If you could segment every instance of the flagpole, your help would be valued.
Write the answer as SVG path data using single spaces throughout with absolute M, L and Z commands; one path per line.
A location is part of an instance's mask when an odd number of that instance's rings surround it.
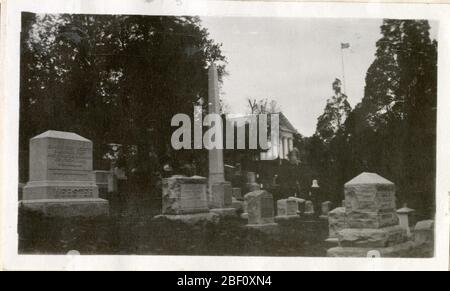
M 341 43 L 341 51 L 342 67 L 343 82 L 344 92 L 342 93 L 346 94 L 346 87 L 345 74 L 344 57 L 344 52 L 343 54 L 344 49 Z

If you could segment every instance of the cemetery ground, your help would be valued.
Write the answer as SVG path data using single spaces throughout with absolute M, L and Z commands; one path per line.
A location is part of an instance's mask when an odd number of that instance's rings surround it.
M 110 216 L 84 218 L 80 217 L 65 218 L 45 216 L 44 214 L 19 208 L 19 253 L 26 254 L 44 254 L 63 255 L 74 249 L 83 255 L 180 255 L 203 256 L 257 256 L 326 257 L 328 249 L 334 246 L 325 241 L 329 234 L 328 225 L 328 220 L 313 221 L 309 220 L 298 221 L 295 228 L 281 227 L 279 233 L 270 235 L 259 232 L 245 227 L 247 220 L 243 220 L 239 216 L 222 219 L 216 223 L 199 223 L 190 225 L 179 222 L 172 222 L 165 220 L 154 220 L 155 215 L 160 214 L 160 204 L 153 201 L 144 200 L 139 203 L 127 203 L 124 209 L 119 207 L 118 201 L 110 200 Z M 407 256 L 413 258 L 432 257 L 432 251 L 421 249 L 413 249 Z
M 282 228 L 279 234 L 273 235 L 267 235 L 251 229 L 245 228 L 247 221 L 236 216 L 222 219 L 216 223 L 200 223 L 189 225 L 179 222 L 159 221 L 152 218 L 161 213 L 160 206 L 156 203 L 149 207 L 155 201 L 143 201 L 139 203 L 128 204 L 125 209 L 119 209 L 118 204 L 111 201 L 110 216 L 86 218 L 57 218 L 48 216 L 28 210 L 19 209 L 19 252 L 25 254 L 65 254 L 72 250 L 78 251 L 83 255 L 192 255 L 215 256 L 294 256 L 325 257 L 327 249 L 331 246 L 324 241 L 328 236 L 328 221 L 312 222 L 305 221 L 299 224 L 296 232 Z

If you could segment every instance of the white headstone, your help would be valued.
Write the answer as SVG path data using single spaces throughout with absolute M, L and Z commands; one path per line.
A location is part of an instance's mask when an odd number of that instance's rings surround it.
M 91 141 L 74 133 L 55 131 L 48 131 L 35 137 L 30 140 L 30 161 L 29 168 L 30 174 L 29 181 L 24 188 L 22 205 L 54 216 L 87 216 L 108 214 L 108 202 L 98 198 L 99 194 L 93 170 L 93 156 L 92 151 L 93 145 Z

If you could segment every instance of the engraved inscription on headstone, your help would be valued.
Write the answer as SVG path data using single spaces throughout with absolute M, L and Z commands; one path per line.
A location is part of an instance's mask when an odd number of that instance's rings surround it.
M 30 180 L 24 188 L 22 205 L 44 212 L 50 215 L 63 216 L 92 216 L 108 214 L 109 206 L 107 201 L 99 198 L 99 192 L 92 166 L 92 150 L 93 146 L 91 141 L 74 133 L 54 131 L 49 131 L 30 139 Z M 68 205 L 76 211 L 63 211 Z
M 205 192 L 206 194 L 206 185 L 200 184 L 182 184 L 181 187 L 181 207 L 185 209 L 190 209 L 203 208 L 206 204 L 207 202 Z
M 162 213 L 168 215 L 174 215 L 209 212 L 207 197 L 207 182 L 206 178 L 200 177 L 173 176 L 163 180 L 162 209 Z
M 247 194 L 245 197 L 247 202 L 248 224 L 252 225 L 273 224 L 274 222 L 274 213 L 273 196 L 268 192 L 263 190 L 259 190 Z

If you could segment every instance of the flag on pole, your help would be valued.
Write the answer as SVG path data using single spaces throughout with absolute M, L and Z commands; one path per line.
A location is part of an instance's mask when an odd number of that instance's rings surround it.
M 341 43 L 341 49 L 346 49 L 350 48 L 350 44 L 348 43 Z

